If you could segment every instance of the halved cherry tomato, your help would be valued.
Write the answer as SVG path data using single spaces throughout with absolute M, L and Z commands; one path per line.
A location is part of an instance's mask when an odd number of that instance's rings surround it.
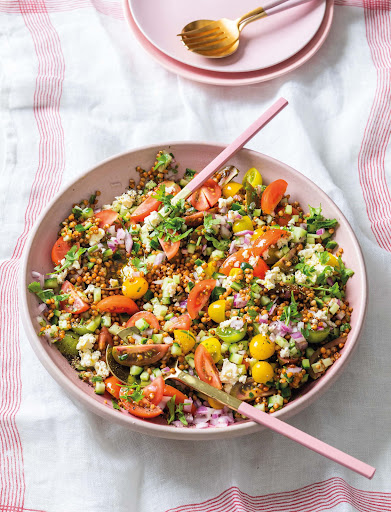
M 138 313 L 139 309 L 135 302 L 131 299 L 122 295 L 113 295 L 105 298 L 100 301 L 96 306 L 98 310 L 102 312 L 119 313 L 127 313 L 131 315 Z
M 133 344 L 129 345 L 122 345 L 114 346 L 112 351 L 113 358 L 120 364 L 124 366 L 130 366 L 134 365 L 141 366 L 145 366 L 150 365 L 162 359 L 167 353 L 171 345 L 163 344 Z
M 216 366 L 211 355 L 205 347 L 201 343 L 197 348 L 195 352 L 194 358 L 195 368 L 200 379 L 205 382 L 218 389 L 222 389 L 222 386 Z
M 78 249 L 80 248 L 80 244 L 79 243 L 75 243 L 68 241 L 64 241 L 63 237 L 60 237 L 55 243 L 53 247 L 51 252 L 51 256 L 52 260 L 55 265 L 59 265 L 64 257 L 72 247 L 74 245 L 76 245 Z
M 172 259 L 177 253 L 179 249 L 180 245 L 180 241 L 173 242 L 172 240 L 166 240 L 162 238 L 159 238 L 159 241 L 162 248 L 167 257 L 168 260 Z M 172 230 L 169 231 L 172 233 Z
M 247 262 L 251 254 L 249 249 L 241 249 L 235 253 L 231 254 L 223 263 L 219 269 L 219 273 L 220 272 L 228 276 L 231 270 L 235 268 L 239 268 L 241 263 Z
M 181 403 L 185 403 L 183 402 L 188 399 L 187 395 L 186 395 L 172 386 L 165 384 L 163 394 L 163 396 L 171 397 L 175 396 L 175 404 L 177 405 Z M 196 408 L 194 404 L 192 404 L 192 414 L 196 413 Z
M 153 313 L 146 311 L 141 311 L 137 313 L 136 313 L 130 318 L 126 324 L 126 328 L 135 326 L 136 321 L 143 319 L 149 324 L 152 329 L 158 329 L 159 331 L 160 327 L 159 322 L 157 318 Z
M 261 208 L 263 213 L 270 214 L 272 213 L 284 195 L 287 188 L 288 184 L 285 180 L 279 179 L 273 182 L 267 186 L 262 195 L 261 200 Z
M 169 320 L 166 325 L 166 328 L 170 331 L 174 329 L 185 330 L 189 330 L 191 325 L 192 321 L 189 315 L 185 314 L 178 317 L 174 317 Z
M 165 385 L 164 380 L 162 376 L 161 376 L 154 379 L 153 382 L 144 388 L 143 391 L 144 396 L 148 399 L 148 401 L 157 406 L 161 401 L 163 397 L 163 393 Z
M 198 212 L 193 214 L 185 217 L 185 224 L 189 226 L 198 226 L 202 224 L 203 224 L 204 216 L 204 211 L 200 211 Z
M 263 259 L 259 256 L 258 255 L 256 265 L 253 265 L 253 276 L 259 278 L 264 279 L 266 273 L 269 268 L 269 267 Z
M 89 304 L 82 300 L 83 299 L 79 296 L 74 287 L 69 281 L 65 281 L 62 286 L 61 289 L 62 294 L 68 294 L 71 296 L 66 300 L 60 302 L 60 307 L 69 313 L 79 314 L 85 312 L 90 308 Z M 73 298 L 73 303 L 69 305 L 69 298 Z
M 109 393 L 117 399 L 119 398 L 121 382 L 115 377 L 111 376 L 104 380 L 104 381 L 106 389 Z
M 112 210 L 108 209 L 106 210 L 102 210 L 93 215 L 99 219 L 99 227 L 101 228 L 106 225 L 111 225 L 116 221 L 118 217 L 118 213 Z
M 276 219 L 277 223 L 281 226 L 286 226 L 290 220 L 291 220 L 293 215 L 299 215 L 299 211 L 296 208 L 292 207 L 292 214 L 285 213 L 285 208 L 283 205 L 282 207 L 278 208 L 276 212 Z M 279 214 L 280 210 L 284 212 L 281 216 Z
M 152 211 L 157 211 L 162 203 L 153 197 L 156 193 L 156 188 L 149 197 L 141 203 L 131 215 L 129 220 L 133 223 L 139 223 L 145 219 Z M 172 195 L 176 195 L 180 190 L 180 186 L 172 181 L 163 182 L 166 188 L 174 187 L 174 191 Z
M 187 309 L 191 318 L 194 319 L 196 318 L 200 310 L 205 306 L 208 301 L 211 294 L 216 285 L 216 281 L 213 279 L 207 279 L 197 283 L 190 292 L 188 298 Z
M 132 401 L 128 401 L 127 399 L 120 399 L 119 401 L 124 408 L 132 415 L 142 418 L 149 419 L 159 416 L 164 411 L 160 407 L 156 406 L 153 408 L 147 407 L 143 407 Z
M 189 200 L 193 207 L 200 211 L 204 211 L 208 209 L 217 203 L 220 198 L 222 193 L 221 188 L 214 180 L 210 179 L 204 183 L 204 185 L 190 196 Z
M 261 255 L 271 246 L 276 244 L 281 238 L 287 237 L 291 234 L 288 231 L 280 229 L 270 229 L 258 238 L 257 238 L 253 244 L 252 250 L 255 255 Z

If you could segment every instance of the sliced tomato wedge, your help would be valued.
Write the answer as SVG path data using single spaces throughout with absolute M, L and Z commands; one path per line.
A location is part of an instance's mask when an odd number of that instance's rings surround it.
M 163 344 L 132 344 L 130 345 L 122 345 L 114 346 L 112 350 L 113 358 L 120 364 L 124 366 L 130 366 L 134 365 L 141 366 L 146 366 L 155 363 L 164 357 L 167 353 L 171 345 Z
M 157 318 L 153 313 L 146 311 L 141 311 L 137 313 L 136 313 L 130 318 L 126 324 L 126 327 L 133 327 L 138 320 L 143 319 L 149 324 L 152 329 L 158 329 L 159 331 L 160 327 L 159 322 Z
M 255 265 L 253 265 L 254 270 L 253 271 L 253 276 L 259 278 L 264 279 L 266 273 L 269 268 L 269 267 L 263 259 L 259 256 L 257 256 L 257 261 Z
M 286 226 L 292 218 L 293 215 L 299 215 L 299 211 L 296 208 L 292 207 L 292 214 L 289 214 L 285 213 L 285 208 L 283 205 L 282 207 L 278 208 L 276 212 L 276 219 L 275 219 L 280 226 Z M 279 214 L 280 210 L 284 212 L 281 216 Z
M 231 254 L 223 263 L 219 269 L 219 273 L 220 272 L 228 276 L 230 272 L 233 268 L 239 268 L 241 263 L 247 262 L 251 254 L 249 249 L 241 249 L 235 253 Z
M 174 387 L 167 384 L 165 384 L 163 394 L 163 396 L 170 397 L 176 396 L 175 397 L 175 404 L 177 405 L 181 403 L 185 403 L 183 402 L 188 399 L 187 395 L 186 395 Z M 192 404 L 192 409 L 191 411 L 193 415 L 196 411 L 196 408 L 194 404 Z
M 284 195 L 287 188 L 288 184 L 285 180 L 281 179 L 276 180 L 267 186 L 262 195 L 261 200 L 261 208 L 264 213 L 268 214 L 272 214 L 278 204 L 281 200 Z
M 216 281 L 213 279 L 207 279 L 197 283 L 190 292 L 188 297 L 187 308 L 189 314 L 191 319 L 195 319 L 198 314 L 207 303 L 212 292 L 216 285 Z
M 99 219 L 99 227 L 101 228 L 106 225 L 112 225 L 118 218 L 118 213 L 112 210 L 108 209 L 106 210 L 101 210 L 101 211 L 94 214 L 95 218 Z
M 159 237 L 159 241 L 162 248 L 167 257 L 168 260 L 172 259 L 178 252 L 178 251 L 180 247 L 180 241 L 172 242 L 174 241 L 170 240 L 167 241 Z
M 89 304 L 82 300 L 82 299 L 77 292 L 74 287 L 69 281 L 65 281 L 61 288 L 61 294 L 69 294 L 70 296 L 68 299 L 60 302 L 60 307 L 64 310 L 69 313 L 80 314 L 86 311 L 90 308 Z M 74 303 L 69 304 L 69 299 L 72 298 Z
M 52 260 L 55 265 L 59 265 L 73 245 L 76 245 L 79 250 L 81 244 L 77 243 L 73 243 L 69 241 L 64 241 L 63 237 L 60 237 L 55 243 L 53 247 L 51 252 L 51 256 Z
M 162 414 L 163 410 L 159 407 L 152 404 L 154 408 L 150 407 L 143 407 L 132 401 L 128 401 L 127 399 L 120 399 L 119 401 L 122 405 L 130 414 L 140 418 L 149 419 L 154 418 Z
M 119 398 L 120 391 L 120 387 L 122 384 L 116 377 L 112 376 L 111 376 L 104 380 L 104 381 L 106 389 L 111 395 L 117 399 Z
M 186 225 L 194 227 L 198 226 L 202 224 L 203 224 L 204 216 L 204 211 L 200 211 L 198 212 L 185 217 L 185 221 Z
M 255 241 L 252 248 L 254 255 L 261 255 L 271 246 L 275 245 L 282 238 L 287 237 L 291 234 L 288 231 L 280 229 L 270 229 L 264 233 L 258 238 Z
M 220 379 L 218 371 L 211 355 L 204 346 L 204 345 L 199 344 L 195 352 L 194 358 L 195 368 L 200 379 L 205 382 L 218 389 L 222 389 L 222 385 Z
M 130 315 L 137 313 L 139 309 L 135 302 L 131 299 L 122 295 L 112 295 L 114 296 L 109 296 L 101 300 L 97 305 L 97 309 L 102 312 L 119 313 L 127 313 Z
M 200 211 L 205 211 L 216 204 L 220 198 L 222 194 L 221 188 L 213 179 L 209 179 L 195 192 L 190 196 L 189 200 L 193 207 Z
M 177 316 L 177 320 L 174 322 L 174 316 L 170 321 L 174 323 L 175 329 L 184 330 L 189 330 L 192 323 L 192 321 L 189 315 L 190 314 L 185 314 L 178 317 Z
M 163 397 L 163 393 L 165 386 L 164 380 L 162 376 L 156 378 L 147 386 L 143 389 L 143 393 L 146 399 L 152 404 L 157 405 L 161 402 Z
M 153 197 L 156 193 L 156 188 L 147 199 L 142 202 L 130 216 L 130 221 L 133 223 L 140 223 L 151 213 L 158 210 L 162 203 Z M 175 195 L 181 190 L 179 185 L 172 181 L 164 181 L 163 183 L 166 188 L 174 188 L 172 195 Z

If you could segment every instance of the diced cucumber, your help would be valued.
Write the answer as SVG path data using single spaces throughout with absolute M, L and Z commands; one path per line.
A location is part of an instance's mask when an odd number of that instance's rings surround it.
M 174 317 L 174 313 L 170 313 L 168 314 L 164 317 L 165 320 L 167 321 Z
M 227 353 L 225 352 L 229 351 L 230 344 L 227 342 L 223 342 L 221 345 L 221 352 L 223 353 Z
M 303 383 L 307 382 L 309 378 L 309 374 L 308 373 L 304 375 L 301 380 L 301 383 Z
M 271 300 L 268 296 L 264 295 L 262 297 L 261 295 L 260 302 L 262 306 L 265 306 L 271 302 Z
M 148 303 L 147 303 L 143 305 L 143 309 L 146 311 L 150 311 L 149 312 L 153 311 L 153 307 L 152 304 Z M 145 300 L 145 295 L 144 298 Z
M 273 395 L 268 398 L 268 406 L 269 410 L 273 408 L 274 408 L 275 404 L 279 405 L 277 406 L 279 407 L 274 409 L 280 409 L 283 405 L 283 397 L 280 395 Z
M 325 240 L 331 237 L 333 235 L 326 230 L 324 234 L 319 237 L 323 240 Z
M 175 356 L 179 356 L 182 355 L 182 350 L 181 346 L 177 343 L 174 342 L 172 346 L 171 347 L 171 354 Z
M 227 276 L 224 274 L 217 272 L 215 272 L 212 274 L 212 278 L 215 279 L 225 279 Z
M 115 336 L 116 335 L 123 329 L 123 327 L 118 325 L 119 324 L 115 323 L 108 329 L 109 331 L 109 333 Z
M 289 215 L 292 215 L 292 206 L 288 204 L 285 207 L 285 213 Z
M 113 250 L 111 249 L 107 249 L 103 252 L 102 259 L 103 261 L 107 261 L 113 254 Z
M 313 348 L 309 347 L 307 347 L 306 350 L 306 357 L 309 358 L 312 356 L 315 351 Z
M 130 368 L 130 375 L 135 376 L 136 376 L 140 375 L 143 371 L 143 367 L 138 366 L 136 365 L 132 365 Z
M 150 300 L 151 304 L 155 306 L 155 305 L 159 304 L 159 299 L 156 297 L 155 297 Z
M 102 316 L 101 321 L 101 325 L 108 328 L 109 327 L 111 326 L 111 314 L 106 314 Z
M 306 340 L 310 343 L 315 343 L 315 344 L 323 342 L 328 336 L 330 332 L 330 328 L 326 328 L 322 330 L 313 331 L 315 330 L 310 330 L 308 335 Z
M 153 310 L 153 314 L 158 317 L 165 317 L 168 311 L 168 306 L 158 304 L 154 306 Z
M 311 368 L 310 367 L 310 364 L 309 359 L 303 359 L 302 362 L 302 368 L 307 369 Z
M 316 244 L 315 243 L 315 238 L 311 236 L 308 236 L 307 239 L 307 244 L 312 245 Z
M 241 355 L 237 353 L 231 353 L 230 358 L 229 356 L 229 361 L 238 365 L 242 364 L 243 360 L 243 355 Z
M 95 382 L 95 393 L 101 395 L 103 395 L 105 391 L 105 383 L 100 381 L 96 381 L 98 382 Z
M 185 357 L 186 362 L 188 363 L 191 368 L 195 368 L 194 358 L 194 354 L 187 354 Z
M 79 339 L 79 336 L 76 334 L 71 332 L 67 332 L 64 337 L 56 342 L 56 346 L 61 353 L 65 356 L 75 357 L 78 356 L 78 351 L 76 347 Z
M 54 289 L 58 287 L 59 285 L 57 278 L 58 277 L 52 277 L 44 280 L 44 289 Z
M 211 259 L 216 260 L 224 259 L 225 255 L 223 251 L 219 250 L 214 250 L 211 254 Z
M 292 215 L 292 219 L 294 223 L 297 223 L 299 220 L 299 215 Z
M 262 403 L 256 403 L 255 405 L 254 403 L 254 408 L 258 409 L 264 412 L 265 412 L 265 405 L 264 403 L 260 404 Z
M 260 217 L 261 215 L 261 209 L 254 209 L 253 216 L 256 217 Z
M 240 350 L 239 345 L 238 343 L 233 343 L 229 346 L 229 350 L 230 354 L 234 354 L 238 352 Z
M 196 249 L 196 245 L 194 244 L 189 244 L 188 243 L 187 248 L 189 254 L 194 254 Z
M 289 398 L 291 395 L 291 389 L 288 387 L 287 387 L 281 390 L 281 396 L 284 398 Z
M 167 305 L 169 305 L 171 302 L 171 298 L 167 296 L 164 296 L 164 294 L 161 300 L 161 303 Z
M 135 376 L 130 374 L 129 374 L 127 378 L 127 384 L 130 385 L 134 384 L 136 381 L 137 380 Z
M 161 370 L 158 368 L 154 368 L 152 372 L 153 374 L 156 378 L 160 377 L 162 374 Z
M 163 334 L 153 334 L 152 337 L 152 341 L 153 339 L 154 343 L 162 343 L 163 339 Z
M 322 361 L 323 364 L 326 368 L 332 365 L 333 364 L 333 360 L 332 362 L 331 358 L 326 358 L 322 359 Z
M 72 324 L 72 330 L 76 333 L 80 335 L 82 335 L 95 332 L 95 330 L 99 328 L 101 320 L 101 315 L 97 315 L 97 316 L 90 318 L 86 323 L 82 324 L 75 324 L 77 323 Z
M 245 285 L 238 283 L 240 282 L 234 282 L 230 285 L 232 289 L 236 291 L 240 291 L 243 287 Z
M 172 280 L 175 284 L 179 285 L 181 281 L 181 279 L 180 275 L 174 275 L 172 279 Z
M 246 365 L 244 364 L 238 364 L 237 366 L 239 374 L 241 375 L 245 375 L 247 372 Z
M 298 243 L 304 239 L 307 235 L 307 231 L 304 229 L 296 226 L 292 226 L 290 229 L 290 230 L 292 234 L 292 240 L 294 243 Z
M 150 380 L 150 375 L 147 371 L 143 371 L 140 375 L 140 380 L 145 382 Z
M 331 315 L 333 315 L 340 309 L 338 304 L 337 302 L 333 302 L 329 308 L 329 311 Z
M 285 348 L 289 347 L 289 342 L 284 338 L 280 336 L 276 336 L 275 341 L 281 348 Z
M 325 368 L 321 362 L 322 361 L 319 361 L 311 365 L 311 367 L 314 373 L 318 373 L 322 372 Z
M 63 330 L 69 330 L 70 328 L 69 320 L 71 317 L 72 316 L 71 313 L 64 313 L 59 316 L 59 320 L 58 327 Z
M 150 326 L 148 322 L 144 319 L 140 319 L 135 322 L 135 326 L 141 331 L 143 331 L 149 328 L 150 328 Z
M 94 290 L 93 295 L 93 299 L 95 303 L 100 302 L 101 298 L 101 288 L 99 287 L 95 287 Z
M 326 249 L 335 249 L 338 245 L 338 243 L 333 240 L 328 240 L 326 244 Z

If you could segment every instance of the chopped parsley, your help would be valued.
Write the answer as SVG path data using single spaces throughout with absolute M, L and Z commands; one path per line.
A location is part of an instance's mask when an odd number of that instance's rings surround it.
M 63 265 L 61 266 L 59 265 L 55 267 L 55 271 L 51 273 L 57 273 L 61 272 L 65 269 L 70 267 L 74 262 L 79 260 L 79 258 L 88 250 L 85 248 L 77 248 L 77 245 L 73 245 L 72 247 L 65 256 L 65 261 Z
M 291 302 L 289 306 L 285 306 L 283 310 L 283 312 L 280 318 L 281 322 L 285 320 L 285 324 L 288 326 L 291 320 L 292 321 L 297 321 L 298 319 L 301 315 L 298 311 L 297 308 L 297 303 L 294 298 L 293 292 L 291 292 Z
M 111 399 L 112 405 L 114 409 L 119 410 L 120 410 L 120 408 L 117 402 L 113 399 Z
M 191 179 L 195 176 L 196 172 L 197 171 L 187 168 L 186 169 L 184 176 L 185 178 L 189 178 Z
M 163 169 L 167 168 L 167 167 L 172 160 L 172 156 L 170 154 L 163 152 L 157 156 L 156 161 L 157 162 L 153 169 L 153 170 L 157 170 L 161 165 L 163 168 Z
M 136 242 L 133 243 L 132 252 L 135 252 L 133 253 L 138 254 L 139 251 L 141 247 L 140 243 Z
M 147 273 L 147 267 L 145 262 L 140 260 L 139 258 L 133 258 L 131 261 L 132 265 L 139 271 L 141 271 L 145 273 Z
M 326 265 L 328 262 L 330 258 L 329 252 L 325 251 L 318 254 L 318 258 L 320 262 L 322 265 Z
M 354 275 L 354 271 L 350 269 L 346 268 L 341 258 L 342 257 L 338 257 L 338 266 L 334 269 L 339 273 L 342 284 L 345 285 L 350 277 Z
M 167 419 L 167 423 L 169 424 L 173 422 L 175 420 L 175 416 L 177 416 L 178 420 L 181 421 L 186 427 L 188 424 L 183 410 L 184 404 L 180 402 L 177 406 L 175 403 L 176 395 L 175 395 L 167 402 L 167 406 L 169 411 L 169 415 Z
M 343 332 L 344 332 L 351 329 L 351 325 L 349 323 L 345 323 L 340 326 L 340 331 Z
M 43 290 L 39 282 L 33 282 L 28 285 L 29 291 L 36 294 L 42 301 L 46 303 L 46 301 L 50 299 L 54 299 L 57 309 L 59 302 L 63 301 L 69 298 L 69 294 L 63 294 L 55 295 L 52 289 Z
M 102 382 L 103 380 L 102 376 L 98 375 L 94 375 L 91 380 L 92 380 L 93 383 L 98 382 Z
M 119 397 L 122 398 L 126 398 L 129 402 L 133 401 L 137 403 L 141 401 L 144 397 L 141 386 L 139 384 L 135 383 L 130 385 L 126 385 L 126 386 L 121 384 L 121 388 L 122 390 L 126 388 L 126 394 Z
M 315 234 L 318 230 L 323 228 L 326 229 L 334 228 L 339 222 L 335 219 L 327 219 L 321 214 L 322 210 L 321 205 L 317 208 L 312 208 L 314 207 L 309 206 L 310 210 L 310 215 L 307 219 L 307 229 L 308 233 Z
M 209 241 L 212 242 L 213 247 L 218 250 L 220 250 L 224 252 L 227 250 L 231 242 L 229 241 L 231 240 L 223 240 L 225 239 L 219 240 L 214 237 L 207 234 L 205 234 L 205 238 Z

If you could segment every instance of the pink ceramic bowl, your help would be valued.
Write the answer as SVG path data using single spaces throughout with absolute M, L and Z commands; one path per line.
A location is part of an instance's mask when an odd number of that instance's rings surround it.
M 32 281 L 31 271 L 45 273 L 51 269 L 50 249 L 57 237 L 60 222 L 68 215 L 70 207 L 73 203 L 87 197 L 97 189 L 101 191 L 100 204 L 108 203 L 126 188 L 130 177 L 137 178 L 135 168 L 138 164 L 145 169 L 150 165 L 159 149 L 166 149 L 173 153 L 183 172 L 186 167 L 200 170 L 222 150 L 224 146 L 205 143 L 174 142 L 134 150 L 109 159 L 83 174 L 52 200 L 38 220 L 26 246 L 21 272 L 20 291 L 22 321 L 29 340 L 37 356 L 54 379 L 71 395 L 77 399 L 88 409 L 107 419 L 114 421 L 140 432 L 161 437 L 185 440 L 190 439 L 202 440 L 233 437 L 258 431 L 263 428 L 251 421 L 244 421 L 225 428 L 193 429 L 179 429 L 164 424 L 162 420 L 147 421 L 136 418 L 127 413 L 113 409 L 109 396 L 96 396 L 92 387 L 82 382 L 58 350 L 36 335 L 38 328 L 36 320 L 37 298 L 27 291 L 27 285 Z M 278 178 L 283 178 L 289 183 L 288 192 L 305 207 L 309 203 L 316 205 L 321 203 L 325 216 L 339 219 L 336 241 L 344 247 L 344 259 L 348 267 L 354 269 L 356 275 L 349 281 L 348 298 L 354 310 L 351 323 L 352 329 L 341 356 L 322 378 L 306 387 L 301 395 L 275 414 L 281 419 L 285 419 L 301 411 L 328 389 L 341 373 L 348 362 L 358 341 L 365 315 L 367 300 L 367 283 L 365 267 L 359 244 L 347 220 L 328 196 L 311 181 L 290 167 L 261 153 L 245 149 L 229 162 L 244 171 L 254 166 L 260 170 L 266 183 Z

